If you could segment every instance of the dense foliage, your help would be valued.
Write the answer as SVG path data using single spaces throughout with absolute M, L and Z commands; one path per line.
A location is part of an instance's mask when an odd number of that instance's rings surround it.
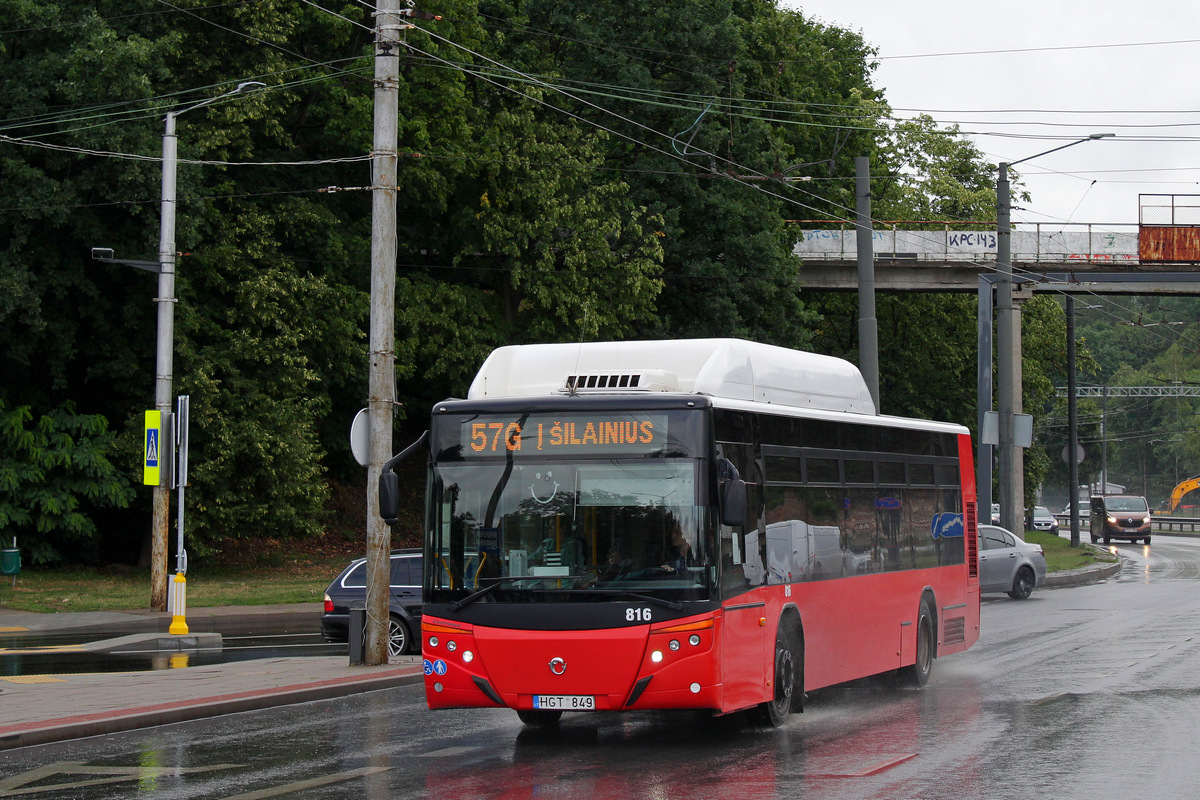
M 1086 398 L 1078 401 L 1079 441 L 1086 455 L 1079 471 L 1080 483 L 1099 485 L 1106 466 L 1110 483 L 1147 496 L 1154 508 L 1165 508 L 1174 486 L 1200 472 L 1200 399 L 1193 396 L 1200 381 L 1200 299 L 1172 297 L 1094 297 L 1077 304 L 1077 333 L 1084 356 L 1077 367 L 1077 382 L 1080 387 L 1162 387 L 1166 396 L 1123 396 L 1114 390 L 1108 398 Z M 1037 433 L 1050 464 L 1044 494 L 1049 504 L 1069 501 L 1067 468 L 1060 456 L 1068 439 L 1066 397 L 1055 397 Z M 1200 497 L 1195 491 L 1184 496 L 1185 514 L 1195 517 Z M 1056 360 L 1055 384 L 1062 387 L 1066 382 L 1066 358 Z
M 330 524 L 332 485 L 364 481 L 348 454 L 347 427 L 364 396 L 371 226 L 368 154 L 372 146 L 373 18 L 365 4 L 269 0 L 216 4 L 201 0 L 18 0 L 0 5 L 0 399 L 16 442 L 32 419 L 53 419 L 53 430 L 81 431 L 91 467 L 71 486 L 42 470 L 71 508 L 71 521 L 22 515 L 10 493 L 2 526 L 34 540 L 33 561 L 137 557 L 146 525 L 139 515 L 108 512 L 99 530 L 91 520 L 98 503 L 121 506 L 134 494 L 142 410 L 150 404 L 154 379 L 155 281 L 146 273 L 89 260 L 91 247 L 112 247 L 118 258 L 149 259 L 157 252 L 161 138 L 165 111 L 181 111 L 174 391 L 192 396 L 190 547 L 203 553 L 235 538 L 310 536 Z M 858 34 L 817 23 L 770 0 L 670 0 L 650 6 L 625 0 L 428 0 L 403 36 L 400 85 L 399 264 L 396 311 L 399 424 L 418 427 L 433 400 L 463 393 L 476 366 L 495 345 L 618 338 L 735 336 L 855 357 L 853 298 L 800 294 L 791 220 L 846 218 L 853 210 L 853 157 L 868 154 L 891 179 L 879 187 L 879 217 L 972 216 L 988 208 L 989 165 L 964 139 L 923 120 L 892 126 L 884 97 L 871 83 L 872 52 Z M 886 411 L 973 422 L 973 306 L 960 297 L 884 298 L 879 311 Z M 20 475 L 39 464 L 31 450 L 9 444 L 4 456 Z M 193 108 L 251 79 L 267 86 Z

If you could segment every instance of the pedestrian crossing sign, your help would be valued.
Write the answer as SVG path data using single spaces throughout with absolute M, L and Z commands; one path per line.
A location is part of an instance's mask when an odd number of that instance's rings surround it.
M 160 410 L 145 411 L 144 459 L 143 472 L 143 485 L 159 486 L 161 482 L 161 471 L 162 419 L 163 415 Z

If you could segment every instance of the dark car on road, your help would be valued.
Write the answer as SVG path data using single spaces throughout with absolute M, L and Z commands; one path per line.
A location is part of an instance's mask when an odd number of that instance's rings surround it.
M 1102 537 L 1104 545 L 1108 545 L 1113 538 L 1134 540 L 1141 539 L 1148 546 L 1151 542 L 1151 513 L 1145 497 L 1132 495 L 1107 495 L 1091 497 L 1090 535 L 1092 544 Z
M 419 637 L 422 599 L 421 593 L 423 557 L 419 549 L 392 550 L 391 559 L 389 609 L 389 655 L 396 656 L 415 651 Z M 326 589 L 321 624 L 322 638 L 328 642 L 348 642 L 349 611 L 353 606 L 365 607 L 366 589 L 366 558 L 360 558 L 352 562 Z
M 1021 600 L 1028 598 L 1036 586 L 1044 582 L 1047 572 L 1047 566 L 1042 546 L 1026 542 L 1004 528 L 990 525 L 979 525 L 979 561 L 980 589 L 981 593 L 1004 592 L 1014 599 Z

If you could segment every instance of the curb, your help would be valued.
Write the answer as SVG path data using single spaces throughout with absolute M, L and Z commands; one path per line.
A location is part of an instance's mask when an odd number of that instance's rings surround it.
M 0 751 L 92 736 L 109 734 L 241 712 L 335 698 L 418 683 L 424 678 L 420 665 L 404 667 L 368 677 L 353 676 L 204 698 L 191 702 L 174 702 L 129 709 L 118 715 L 104 712 L 0 727 Z
M 1120 572 L 1123 564 L 1118 555 L 1118 561 L 1109 563 L 1098 563 L 1087 567 L 1050 573 L 1046 577 L 1040 588 L 1055 588 L 1079 586 L 1095 583 L 1108 578 Z

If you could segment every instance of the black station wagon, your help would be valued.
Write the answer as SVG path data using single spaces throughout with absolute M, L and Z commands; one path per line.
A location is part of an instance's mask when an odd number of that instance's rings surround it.
M 419 549 L 392 550 L 389 607 L 389 655 L 397 656 L 418 650 L 421 610 L 422 554 Z M 326 589 L 321 626 L 322 638 L 328 642 L 347 642 L 349 613 L 352 605 L 364 605 L 366 596 L 366 558 L 360 558 L 352 562 Z

